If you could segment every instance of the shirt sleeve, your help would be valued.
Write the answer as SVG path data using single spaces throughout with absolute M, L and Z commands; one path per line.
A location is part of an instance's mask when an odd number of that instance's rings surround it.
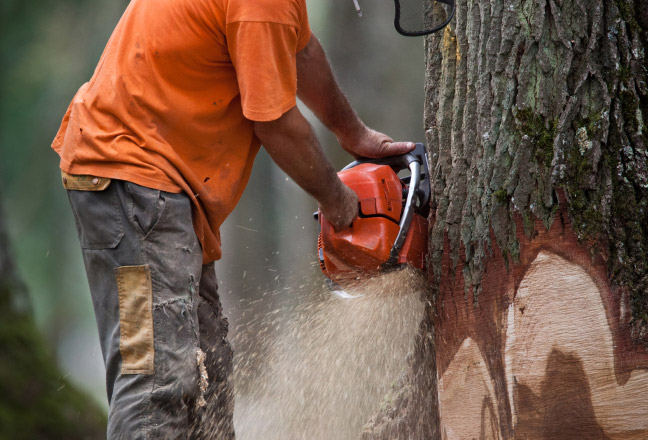
M 305 2 L 301 0 L 301 6 L 299 16 L 300 23 L 300 27 L 298 35 L 298 43 L 297 52 L 301 51 L 307 44 L 310 40 L 311 36 L 311 31 L 309 23 L 307 10 Z
M 234 22 L 227 25 L 227 43 L 231 59 L 235 69 L 240 90 L 243 113 L 246 118 L 256 121 L 269 121 L 277 119 L 288 110 L 296 105 L 297 78 L 296 65 L 296 55 L 309 41 L 311 32 L 307 21 L 299 28 L 285 24 L 263 21 L 248 21 Z

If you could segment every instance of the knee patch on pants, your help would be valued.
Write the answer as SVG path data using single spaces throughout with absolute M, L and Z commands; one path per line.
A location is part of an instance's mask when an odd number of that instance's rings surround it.
M 120 351 L 122 359 L 121 374 L 154 374 L 154 341 L 152 307 L 153 297 L 150 271 L 148 265 L 141 266 L 123 266 L 115 269 L 119 299 Z

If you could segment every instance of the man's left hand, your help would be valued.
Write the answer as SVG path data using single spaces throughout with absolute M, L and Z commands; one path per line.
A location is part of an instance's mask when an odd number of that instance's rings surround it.
M 347 140 L 339 139 L 342 148 L 357 158 L 380 158 L 408 153 L 415 148 L 414 142 L 396 142 L 391 138 L 384 134 L 364 126 L 362 132 L 352 140 L 346 139 Z
M 337 137 L 341 147 L 357 158 L 379 158 L 407 153 L 414 149 L 415 145 L 411 142 L 395 142 L 388 136 L 367 127 L 358 117 L 341 91 L 334 77 L 323 49 L 316 37 L 312 35 L 310 40 L 304 49 L 297 54 L 298 95 L 301 99 L 313 112 Z

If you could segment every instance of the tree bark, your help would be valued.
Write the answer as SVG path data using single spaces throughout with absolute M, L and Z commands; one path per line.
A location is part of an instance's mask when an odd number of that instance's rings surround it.
M 31 316 L 29 301 L 25 287 L 15 271 L 4 224 L 4 215 L 0 209 L 0 348 L 0 433 L 0 438 L 17 440 L 42 439 L 98 439 L 105 438 L 106 417 L 90 398 L 78 390 L 62 375 L 44 343 Z
M 443 32 L 426 40 L 427 92 L 425 124 L 433 183 L 433 212 L 430 224 L 429 277 L 433 287 L 430 310 L 424 320 L 408 377 L 396 389 L 392 405 L 373 418 L 364 432 L 363 439 L 482 439 L 540 438 L 553 439 L 648 439 L 648 79 L 645 50 L 648 46 L 648 10 L 641 0 L 494 0 L 490 2 L 458 1 L 455 20 Z

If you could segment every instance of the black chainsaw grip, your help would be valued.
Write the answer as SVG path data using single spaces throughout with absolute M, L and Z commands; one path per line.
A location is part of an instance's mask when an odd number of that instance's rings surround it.
M 350 169 L 364 163 L 383 165 L 388 165 L 397 173 L 400 171 L 408 168 L 410 163 L 417 160 L 423 167 L 427 162 L 425 158 L 425 146 L 421 143 L 417 143 L 414 150 L 406 154 L 374 159 L 375 158 L 360 158 L 344 167 L 342 171 Z

